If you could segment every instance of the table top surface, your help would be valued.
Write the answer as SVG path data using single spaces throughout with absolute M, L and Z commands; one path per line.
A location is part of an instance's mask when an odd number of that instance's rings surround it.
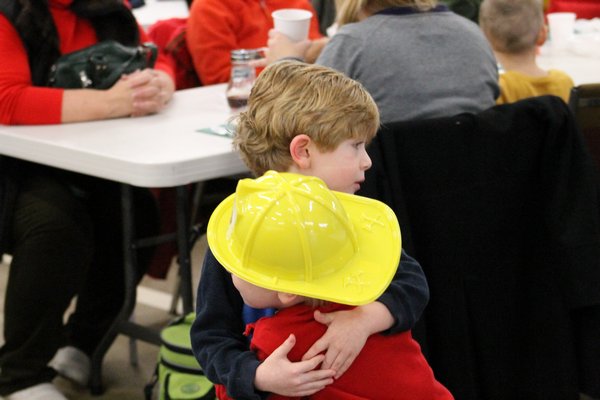
M 136 118 L 125 118 L 70 124 L 31 126 L 0 126 L 0 154 L 133 185 L 147 187 L 169 187 L 246 172 L 247 168 L 232 149 L 231 138 L 197 131 L 203 128 L 221 126 L 229 121 L 232 115 L 225 97 L 225 84 L 177 91 L 165 110 L 155 115 Z
M 589 32 L 591 33 L 575 35 L 568 48 L 564 50 L 558 51 L 553 50 L 550 42 L 545 43 L 541 48 L 537 60 L 540 66 L 545 69 L 559 69 L 569 74 L 576 85 L 592 83 L 600 83 L 600 32 Z
M 189 10 L 185 0 L 145 0 L 145 5 L 138 8 L 133 9 L 133 12 L 139 24 L 146 28 L 147 28 L 154 23 L 159 20 L 173 18 L 187 18 L 189 14 Z

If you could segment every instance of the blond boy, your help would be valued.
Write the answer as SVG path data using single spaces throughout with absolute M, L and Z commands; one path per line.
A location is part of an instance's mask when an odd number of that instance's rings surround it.
M 315 310 L 314 319 L 326 327 L 325 332 L 299 359 L 289 360 L 288 355 L 296 343 L 295 335 L 290 335 L 264 360 L 259 360 L 243 335 L 245 327 L 242 317 L 244 302 L 230 275 L 208 249 L 198 290 L 197 318 L 192 328 L 192 349 L 210 380 L 223 386 L 230 398 L 260 398 L 269 393 L 293 397 L 309 396 L 321 390 L 341 377 L 352 364 L 371 335 L 379 332 L 398 333 L 410 330 L 422 312 L 428 300 L 428 286 L 419 264 L 404 252 L 394 277 L 382 295 L 372 302 L 350 309 L 327 313 Z M 379 125 L 378 109 L 371 97 L 360 84 L 329 68 L 292 61 L 282 61 L 269 66 L 260 74 L 250 96 L 248 111 L 240 115 L 234 144 L 249 168 L 258 176 L 269 170 L 319 177 L 331 190 L 352 194 L 358 190 L 371 163 L 365 147 L 375 135 Z M 221 398 L 226 395 L 222 389 Z
M 547 40 L 547 29 L 544 22 L 543 5 L 541 0 L 485 0 L 481 5 L 479 19 L 480 26 L 491 45 L 501 68 L 499 79 L 501 93 L 497 100 L 498 104 L 509 103 L 525 98 L 549 94 L 558 96 L 567 102 L 573 83 L 572 79 L 564 72 L 559 70 L 545 70 L 539 67 L 536 61 L 538 48 Z

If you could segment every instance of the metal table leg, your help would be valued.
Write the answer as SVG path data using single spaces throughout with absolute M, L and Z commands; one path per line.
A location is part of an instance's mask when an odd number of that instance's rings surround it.
M 179 271 L 181 281 L 180 292 L 183 304 L 183 309 L 186 314 L 193 311 L 193 299 L 191 269 L 191 250 L 189 208 L 187 201 L 187 188 L 183 186 L 177 187 L 176 216 L 177 230 L 175 235 L 164 235 L 153 238 L 147 238 L 136 240 L 132 187 L 127 184 L 121 184 L 122 195 L 123 233 L 124 265 L 125 293 L 124 304 L 115 320 L 92 355 L 91 365 L 90 390 L 93 395 L 99 395 L 103 393 L 102 376 L 102 363 L 105 355 L 119 333 L 127 335 L 133 338 L 160 345 L 160 334 L 155 330 L 135 323 L 129 320 L 136 306 L 137 274 L 137 250 L 140 246 L 155 245 L 175 238 L 177 240 Z

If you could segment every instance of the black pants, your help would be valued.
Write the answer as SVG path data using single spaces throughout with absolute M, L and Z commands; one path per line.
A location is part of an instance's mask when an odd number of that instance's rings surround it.
M 9 249 L 13 256 L 6 290 L 4 320 L 4 344 L 0 350 L 0 395 L 6 395 L 30 386 L 52 380 L 55 374 L 47 365 L 59 347 L 70 344 L 91 355 L 123 304 L 124 285 L 120 197 L 120 187 L 118 183 L 37 167 L 33 172 L 27 173 L 19 184 L 19 192 L 13 217 Z M 156 233 L 158 224 L 155 204 L 150 193 L 144 189 L 136 189 L 134 193 L 136 214 L 136 227 L 138 234 L 147 235 Z M 74 296 L 77 296 L 76 308 L 65 327 L 63 323 L 64 314 Z M 139 253 L 140 265 L 147 266 L 152 252 L 148 249 Z M 144 271 L 143 266 L 139 272 L 141 277 Z

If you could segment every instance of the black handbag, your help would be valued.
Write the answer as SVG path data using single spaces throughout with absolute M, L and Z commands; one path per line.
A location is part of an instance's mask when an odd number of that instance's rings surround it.
M 146 68 L 153 68 L 157 57 L 157 47 L 151 43 L 147 43 L 134 47 L 129 47 L 112 40 L 110 41 L 103 41 L 83 49 L 61 56 L 51 67 L 48 85 L 53 87 L 70 88 L 83 88 L 106 89 L 111 87 L 122 75 Z

